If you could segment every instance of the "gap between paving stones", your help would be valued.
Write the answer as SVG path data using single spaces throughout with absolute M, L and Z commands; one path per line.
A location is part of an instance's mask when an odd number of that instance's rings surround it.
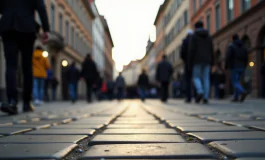
M 108 125 L 103 125 L 105 126 L 97 130 L 96 131 L 91 137 L 86 137 L 88 138 L 84 139 L 77 143 L 78 146 L 72 151 L 64 158 L 61 160 L 76 160 L 84 155 L 85 152 L 88 151 L 91 146 L 89 144 L 92 139 L 96 136 L 101 133 L 106 129 Z M 117 118 L 118 118 L 128 109 L 129 105 L 127 104 L 122 104 L 125 106 L 123 110 L 121 112 L 114 116 L 114 117 L 110 122 L 109 124 L 111 124 L 115 122 Z M 99 112 L 96 114 L 100 114 Z M 104 111 L 106 111 L 105 109 Z M 91 117 L 93 117 L 92 115 Z
M 171 128 L 176 130 L 177 133 L 179 133 L 179 135 L 183 137 L 187 142 L 188 143 L 199 143 L 205 146 L 213 152 L 218 158 L 218 159 L 223 160 L 228 160 L 228 157 L 219 151 L 211 147 L 207 144 L 203 144 L 200 140 L 195 137 L 193 137 L 189 135 L 188 135 L 184 132 L 183 132 L 175 127 L 171 127 L 166 121 L 167 120 L 161 119 L 162 118 L 157 115 L 158 114 L 153 113 L 148 109 L 146 108 L 145 104 L 142 103 L 141 107 L 148 113 L 152 115 L 163 124 L 166 125 L 167 128 Z M 182 114 L 188 117 L 195 117 L 199 119 L 202 119 L 196 116 L 192 116 L 181 113 Z M 162 108 L 170 111 L 176 112 L 172 109 L 168 109 L 164 107 L 160 107 Z M 228 126 L 230 126 L 229 124 Z

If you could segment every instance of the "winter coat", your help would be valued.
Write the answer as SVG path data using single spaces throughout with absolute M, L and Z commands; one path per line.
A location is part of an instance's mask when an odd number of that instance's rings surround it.
M 173 73 L 173 69 L 171 64 L 166 60 L 162 60 L 158 65 L 156 71 L 156 80 L 162 83 L 165 82 L 165 83 L 170 81 L 171 77 Z
M 228 47 L 226 55 L 226 67 L 227 69 L 242 68 L 246 69 L 248 62 L 248 52 L 246 48 L 244 46 L 242 41 L 240 40 L 236 40 Z
M 88 59 L 88 58 L 83 62 L 82 67 L 82 69 L 81 74 L 83 78 L 84 76 L 84 79 L 88 82 L 92 84 L 96 82 L 99 78 L 99 74 L 97 70 L 97 68 L 95 63 L 92 59 Z
M 147 75 L 143 73 L 139 76 L 138 81 L 138 86 L 141 88 L 147 88 L 149 84 L 149 80 Z
M 183 41 L 182 43 L 181 50 L 181 58 L 185 64 L 186 62 L 187 64 L 188 56 L 189 44 L 191 40 L 192 35 L 188 35 Z
M 197 29 L 194 34 L 191 38 L 191 41 L 189 45 L 188 56 L 188 63 L 189 67 L 193 67 L 192 66 L 197 64 L 204 65 L 213 65 L 213 59 L 214 51 L 212 39 L 209 34 L 207 30 L 201 29 Z
M 116 87 L 119 88 L 124 88 L 125 86 L 125 81 L 123 77 L 122 76 L 118 76 L 116 79 Z
M 33 56 L 32 62 L 33 70 L 33 77 L 36 78 L 42 78 L 46 79 L 47 77 L 47 71 L 50 67 L 49 63 L 47 58 L 43 57 L 42 52 L 44 51 L 40 50 L 35 50 Z
M 79 81 L 80 77 L 80 73 L 78 69 L 76 67 L 72 66 L 70 66 L 67 71 L 66 73 L 67 75 L 67 79 L 69 83 L 74 83 L 75 84 Z

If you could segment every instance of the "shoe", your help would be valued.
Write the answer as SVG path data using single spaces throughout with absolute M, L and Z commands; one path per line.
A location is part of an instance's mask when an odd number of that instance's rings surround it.
M 18 114 L 18 111 L 16 103 L 8 103 L 10 104 L 6 103 L 3 103 L 1 106 L 1 111 L 9 114 L 10 115 L 14 115 Z
M 238 98 L 235 98 L 230 101 L 235 103 L 239 101 Z
M 204 99 L 203 102 L 203 104 L 208 104 L 209 103 L 207 99 Z
M 34 104 L 37 106 L 41 105 L 41 101 L 37 99 L 37 100 L 34 101 Z
M 244 102 L 248 94 L 246 93 L 248 92 L 245 92 L 241 95 L 240 102 Z
M 202 101 L 203 95 L 204 94 L 199 94 L 196 98 L 195 102 L 198 103 L 200 103 L 201 99 Z
M 33 105 L 29 103 L 25 103 L 23 106 L 23 112 L 33 112 L 35 109 Z

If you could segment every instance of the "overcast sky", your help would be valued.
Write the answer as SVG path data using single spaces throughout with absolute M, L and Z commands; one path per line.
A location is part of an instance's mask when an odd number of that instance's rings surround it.
M 130 61 L 142 58 L 145 54 L 145 50 L 149 36 L 150 35 L 153 42 L 155 39 L 155 28 L 153 25 L 156 16 L 160 5 L 162 4 L 164 0 L 96 0 L 96 4 L 99 11 L 107 20 L 115 47 L 113 50 L 113 58 L 116 63 L 116 69 L 121 70 L 123 65 L 127 65 Z

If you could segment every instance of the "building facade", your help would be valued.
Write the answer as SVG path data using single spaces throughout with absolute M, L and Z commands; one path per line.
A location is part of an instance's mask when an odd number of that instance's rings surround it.
M 253 94 L 251 95 L 257 97 L 261 95 L 261 88 L 262 82 L 260 73 L 260 69 L 261 65 L 265 60 L 265 0 L 218 0 L 214 1 L 200 0 L 192 0 L 190 5 L 191 21 L 191 25 L 193 25 L 199 20 L 203 21 L 205 25 L 205 28 L 207 28 L 211 34 L 213 38 L 215 51 L 215 60 L 220 63 L 224 64 L 225 53 L 227 48 L 231 42 L 231 38 L 233 34 L 237 33 L 240 37 L 249 51 L 249 58 L 250 64 L 247 68 L 247 72 L 245 74 L 245 79 L 244 83 L 248 83 L 251 85 L 247 88 Z M 227 89 L 228 93 L 232 93 L 231 88 L 230 77 L 227 73 Z
M 92 51 L 92 24 L 94 17 L 94 15 L 91 9 L 87 0 L 82 0 L 78 1 L 72 0 L 47 0 L 43 2 L 45 2 L 49 19 L 50 27 L 51 31 L 50 34 L 50 39 L 47 46 L 42 46 L 48 51 L 49 55 L 48 58 L 50 62 L 54 75 L 58 79 L 59 83 L 57 90 L 57 99 L 62 99 L 66 100 L 69 98 L 68 91 L 68 84 L 67 79 L 64 74 L 67 69 L 67 66 L 73 62 L 75 62 L 78 68 L 81 69 L 81 65 L 87 53 Z M 1 52 L 0 53 L 0 87 L 3 92 L 5 89 L 5 84 L 4 77 L 5 69 L 3 53 L 2 49 L 2 45 L 0 45 Z M 85 93 L 85 89 L 84 82 L 80 80 L 79 87 L 79 97 L 84 97 Z M 21 74 L 21 66 L 18 70 L 19 76 L 18 74 L 19 87 L 22 87 Z M 41 24 L 39 17 L 36 13 L 36 18 L 37 22 Z M 39 40 L 36 40 L 36 45 L 41 44 Z M 2 99 L 4 98 L 2 95 Z

